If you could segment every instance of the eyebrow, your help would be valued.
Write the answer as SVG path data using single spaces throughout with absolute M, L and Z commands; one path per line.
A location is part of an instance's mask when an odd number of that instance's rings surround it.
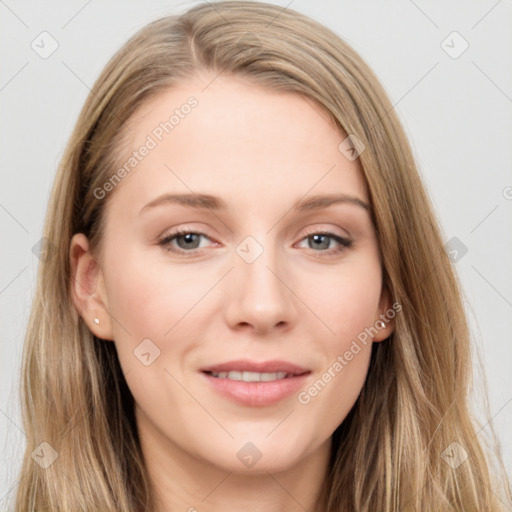
M 302 201 L 300 201 L 294 205 L 294 209 L 301 212 L 309 210 L 325 208 L 334 204 L 340 204 L 347 203 L 359 206 L 368 211 L 370 211 L 370 205 L 366 202 L 357 197 L 345 194 L 331 194 L 329 195 L 316 195 Z
M 143 213 L 145 210 L 166 204 L 178 204 L 194 208 L 200 208 L 216 210 L 227 209 L 227 204 L 222 199 L 208 194 L 163 194 L 146 204 L 141 210 L 139 214 Z
M 227 209 L 227 205 L 225 201 L 218 197 L 206 194 L 163 194 L 146 204 L 139 213 L 140 214 L 149 209 L 167 204 L 178 204 L 194 208 L 198 208 L 214 210 L 223 210 Z M 300 200 L 293 205 L 292 209 L 299 212 L 314 210 L 328 207 L 335 204 L 352 204 L 361 207 L 370 212 L 370 205 L 366 202 L 357 197 L 345 194 L 330 194 L 328 195 L 315 195 L 303 200 Z

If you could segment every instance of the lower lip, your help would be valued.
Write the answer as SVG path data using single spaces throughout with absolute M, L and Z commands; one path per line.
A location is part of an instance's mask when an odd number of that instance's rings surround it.
M 203 372 L 202 374 L 216 391 L 225 396 L 243 405 L 258 407 L 269 406 L 275 404 L 299 390 L 304 384 L 309 374 L 307 374 L 264 382 L 250 382 L 231 380 L 227 378 L 217 378 Z

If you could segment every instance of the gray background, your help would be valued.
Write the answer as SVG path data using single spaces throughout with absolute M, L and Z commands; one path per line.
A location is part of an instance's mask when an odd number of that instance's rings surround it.
M 491 425 L 496 428 L 509 472 L 512 468 L 512 379 L 511 364 L 512 300 L 512 172 L 512 4 L 510 0 L 452 1 L 395 0 L 386 2 L 278 0 L 272 2 L 308 14 L 337 32 L 365 58 L 386 88 L 404 125 L 443 228 L 445 241 L 455 238 L 468 249 L 465 255 L 459 251 L 456 266 L 464 286 L 468 312 L 476 347 L 487 376 L 492 421 L 477 435 L 484 437 Z M 51 2 L 0 0 L 0 104 L 1 185 L 0 196 L 1 261 L 0 270 L 0 510 L 4 510 L 15 489 L 24 440 L 18 403 L 19 369 L 23 338 L 33 292 L 38 260 L 31 250 L 40 240 L 49 192 L 58 162 L 88 91 L 111 55 L 138 29 L 157 17 L 185 10 L 198 2 L 152 1 L 127 2 L 90 0 Z M 45 60 L 30 47 L 33 41 L 41 46 L 41 32 L 46 31 L 59 43 L 56 51 Z M 469 47 L 456 58 L 466 40 Z

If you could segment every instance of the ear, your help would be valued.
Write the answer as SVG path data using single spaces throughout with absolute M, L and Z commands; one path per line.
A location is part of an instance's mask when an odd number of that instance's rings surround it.
M 395 326 L 394 318 L 397 311 L 401 310 L 401 306 L 399 310 L 395 309 L 395 304 L 391 305 L 391 297 L 387 287 L 383 286 L 379 302 L 378 313 L 376 316 L 374 325 L 378 332 L 373 338 L 373 342 L 379 342 L 385 340 L 393 333 Z
M 102 271 L 97 258 L 90 252 L 88 238 L 83 233 L 73 235 L 70 245 L 70 254 L 71 274 L 70 291 L 74 306 L 94 335 L 99 338 L 107 340 L 113 340 L 113 334 L 111 317 L 109 313 L 108 302 Z

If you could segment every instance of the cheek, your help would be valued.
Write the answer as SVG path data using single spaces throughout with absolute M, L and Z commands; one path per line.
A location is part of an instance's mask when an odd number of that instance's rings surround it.
M 348 266 L 324 276 L 311 276 L 308 283 L 303 289 L 304 302 L 310 304 L 313 311 L 318 312 L 318 316 L 329 329 L 331 335 L 325 337 L 328 350 L 333 351 L 345 350 L 346 346 L 361 333 L 373 326 L 378 316 L 379 303 L 381 294 L 381 272 L 377 262 L 370 265 Z
M 380 289 L 375 286 L 371 288 L 363 285 L 356 279 L 347 280 L 335 291 L 331 293 L 324 309 L 326 322 L 334 333 L 330 336 L 323 337 L 323 348 L 325 352 L 325 365 L 322 376 L 323 380 L 331 387 L 335 394 L 334 388 L 337 388 L 348 402 L 354 400 L 364 382 L 370 356 L 372 341 L 370 334 L 370 328 L 374 325 L 378 304 Z
M 210 279 L 194 279 L 190 277 L 190 273 L 186 273 L 171 265 L 167 266 L 148 265 L 143 257 L 126 258 L 118 264 L 109 266 L 107 285 L 109 301 L 109 309 L 119 325 L 114 325 L 114 330 L 117 338 L 122 339 L 128 331 L 135 337 L 161 338 L 180 320 L 210 287 Z
M 108 292 L 109 308 L 113 321 L 114 338 L 120 363 L 131 391 L 137 404 L 142 404 L 148 411 L 153 410 L 153 414 L 163 414 L 161 408 L 163 403 L 171 403 L 175 400 L 176 384 L 172 377 L 180 363 L 192 346 L 184 333 L 185 322 L 180 322 L 200 297 L 201 287 L 191 285 L 182 273 L 171 267 L 148 265 L 143 253 L 137 256 L 124 253 L 122 261 L 105 266 L 105 281 Z M 188 406 L 194 405 L 185 396 L 180 399 Z M 175 344 L 176 338 L 181 342 Z
M 344 419 L 354 404 L 364 384 L 371 354 L 373 330 L 379 313 L 378 309 L 381 292 L 381 272 L 378 259 L 369 257 L 365 262 L 361 258 L 360 265 L 348 265 L 337 272 L 311 279 L 308 286 L 303 289 L 312 309 L 319 312 L 319 317 L 331 332 L 321 337 L 316 349 L 323 354 L 323 364 L 314 380 L 298 397 L 298 401 L 311 415 L 311 421 L 315 418 L 322 418 L 322 425 L 326 433 L 332 432 Z
M 140 392 L 142 401 L 149 396 L 159 396 L 159 389 L 165 389 L 175 381 L 164 371 L 181 374 L 190 355 L 201 343 L 208 328 L 207 321 L 211 318 L 205 310 L 211 311 L 212 294 L 207 293 L 219 278 L 214 272 L 207 273 L 194 271 L 171 265 L 147 265 L 147 258 L 143 255 L 129 257 L 125 254 L 122 262 L 109 266 L 105 274 L 109 300 L 109 309 L 113 319 L 113 334 L 120 362 L 132 392 L 136 398 Z M 162 376 L 170 382 L 164 385 L 162 381 Z
M 340 287 L 325 296 L 323 320 L 335 334 L 323 336 L 317 350 L 322 352 L 322 366 L 309 384 L 297 397 L 305 422 L 310 430 L 320 437 L 328 437 L 341 424 L 357 400 L 366 379 L 372 346 L 372 337 L 368 331 L 375 324 L 375 315 L 379 297 L 379 287 L 362 287 L 359 281 L 344 280 L 344 287 Z

